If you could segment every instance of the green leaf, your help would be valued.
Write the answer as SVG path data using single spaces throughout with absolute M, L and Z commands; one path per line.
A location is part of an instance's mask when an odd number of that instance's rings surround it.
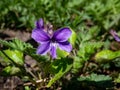
M 82 43 L 80 46 L 80 51 L 79 49 L 78 54 L 81 58 L 82 57 L 83 60 L 88 60 L 92 54 L 94 54 L 98 48 L 99 49 L 101 46 L 102 48 L 103 42 L 84 42 L 86 43 Z
M 69 53 L 65 51 L 58 48 L 57 49 L 57 58 L 64 58 L 69 55 Z
M 71 69 L 72 65 L 72 60 L 70 59 L 65 59 L 65 58 L 57 60 L 52 63 L 50 68 L 51 70 L 50 71 L 56 75 L 51 79 L 47 85 L 47 87 L 49 87 L 59 79 L 66 73 Z
M 80 70 L 83 66 L 85 61 L 81 58 L 77 57 L 75 57 L 73 63 L 73 67 L 72 72 L 75 73 L 79 72 Z
M 8 66 L 4 68 L 0 74 L 2 75 L 6 75 L 4 76 L 9 75 L 15 75 L 19 73 L 20 72 L 20 68 L 13 66 Z
M 73 47 L 74 47 L 77 36 L 75 32 L 73 32 L 75 31 L 71 29 L 72 33 L 71 38 L 70 36 L 69 40 Z
M 99 52 L 95 55 L 95 58 L 96 62 L 102 62 L 100 63 L 107 62 L 108 62 L 118 57 L 120 57 L 120 51 L 116 51 L 114 52 L 110 50 L 103 50 Z
M 1 50 L 0 52 L 0 63 L 4 66 L 6 66 L 10 64 L 11 62 L 8 58 L 8 56 L 7 58 Z
M 9 67 L 5 67 L 2 71 L 3 76 L 4 75 L 8 75 L 9 74 L 11 70 L 11 66 L 7 66 Z
M 23 53 L 19 51 L 15 50 L 11 50 L 10 49 L 2 51 L 5 53 L 0 54 L 4 61 L 5 59 L 6 63 L 8 61 L 10 64 L 10 61 L 13 62 L 18 65 L 23 65 L 24 64 L 23 57 Z
M 117 78 L 115 78 L 114 82 L 119 83 L 120 83 L 120 73 Z
M 116 58 L 116 59 L 112 61 L 114 63 L 115 67 L 116 67 L 120 68 L 120 57 Z
M 112 79 L 110 76 L 106 75 L 107 76 L 103 75 L 98 75 L 93 73 L 87 76 L 81 76 L 77 79 L 79 80 L 77 81 L 84 82 L 88 85 L 92 85 L 96 86 L 108 88 L 106 87 L 112 87 L 113 86 Z
M 29 86 L 25 86 L 25 88 L 24 86 L 25 90 L 31 90 Z
M 100 28 L 98 26 L 94 26 L 90 28 L 88 32 L 88 34 L 90 34 L 93 39 L 95 37 L 96 38 L 100 31 Z
M 36 49 L 32 47 L 32 45 L 28 43 L 23 42 L 17 39 L 14 39 L 11 41 L 0 40 L 0 43 L 4 45 L 5 46 L 6 46 L 11 49 L 16 50 L 17 50 L 26 54 L 30 56 L 36 60 L 39 61 L 46 61 L 47 60 L 47 56 L 45 57 L 46 56 L 37 55 L 36 53 Z
M 28 43 L 22 42 L 22 41 L 17 39 L 13 39 L 13 40 L 8 42 L 3 40 L 0 40 L 0 43 L 12 49 L 16 49 L 20 51 L 23 51 L 27 48 L 32 48 L 32 46 Z
M 103 42 L 84 42 L 80 44 L 80 50 L 77 52 L 78 56 L 79 57 L 74 57 L 73 65 L 73 69 L 72 72 L 75 73 L 79 72 L 79 71 L 83 66 L 85 62 L 86 61 L 90 59 L 91 57 L 97 50 L 97 48 L 98 50 L 101 46 L 102 48 Z

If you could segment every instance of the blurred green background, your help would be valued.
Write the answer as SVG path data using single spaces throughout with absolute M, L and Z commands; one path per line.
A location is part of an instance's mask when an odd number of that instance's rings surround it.
M 40 18 L 44 18 L 45 21 L 47 21 L 51 22 L 54 26 L 55 29 L 59 27 L 68 26 L 69 26 L 75 30 L 79 30 L 82 28 L 89 28 L 93 26 L 95 26 L 103 31 L 109 30 L 110 28 L 114 28 L 118 30 L 119 30 L 120 16 L 120 0 L 0 0 L 0 28 L 4 28 L 23 29 L 27 29 L 31 30 L 34 26 L 34 22 L 38 19 Z

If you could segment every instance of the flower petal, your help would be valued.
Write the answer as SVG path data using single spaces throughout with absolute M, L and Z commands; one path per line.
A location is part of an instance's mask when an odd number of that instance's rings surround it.
M 114 35 L 115 40 L 118 42 L 120 42 L 120 38 L 117 34 L 115 37 Z
M 110 32 L 112 36 L 113 36 L 116 41 L 120 42 L 120 38 L 115 30 L 111 30 Z
M 38 29 L 34 29 L 31 36 L 32 36 L 33 39 L 37 42 L 43 44 L 41 43 L 45 43 L 49 41 L 50 39 L 50 38 L 47 33 L 46 33 L 43 31 Z
M 51 54 L 53 59 L 57 57 L 56 52 L 56 48 L 53 44 L 51 47 L 50 54 Z
M 39 29 L 44 29 L 44 22 L 42 18 L 41 18 L 35 22 L 36 28 Z
M 68 52 L 70 52 L 72 49 L 72 45 L 67 41 L 65 42 L 58 42 L 59 48 Z
M 37 54 L 45 55 L 50 49 L 50 42 L 47 43 L 43 44 L 41 44 L 37 49 Z
M 53 38 L 55 40 L 60 42 L 64 42 L 68 40 L 68 39 L 71 35 L 72 33 L 70 29 L 68 28 L 62 28 L 58 30 L 54 33 Z

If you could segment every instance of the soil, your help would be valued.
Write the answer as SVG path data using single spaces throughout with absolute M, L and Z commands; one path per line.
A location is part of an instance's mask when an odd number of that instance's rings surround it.
M 24 30 L 20 31 L 22 30 L 11 30 L 7 29 L 5 30 L 0 30 L 0 39 L 8 40 L 12 40 L 13 38 L 17 38 L 21 40 L 26 42 L 27 41 L 31 38 L 30 34 L 31 36 L 31 33 L 26 31 L 27 30 L 22 31 Z

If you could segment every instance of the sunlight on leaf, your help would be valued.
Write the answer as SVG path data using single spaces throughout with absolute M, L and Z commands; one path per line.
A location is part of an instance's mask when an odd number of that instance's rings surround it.
M 73 63 L 73 67 L 72 72 L 75 73 L 79 72 L 82 67 L 84 66 L 84 62 L 86 61 L 82 60 L 82 58 L 76 57 L 75 56 Z
M 71 69 L 72 65 L 72 60 L 70 59 L 60 59 L 62 60 L 57 60 L 52 63 L 51 66 L 52 73 L 56 74 L 55 75 L 49 82 L 47 85 L 47 87 L 51 87 L 51 85 L 61 78 L 61 77 Z
M 115 78 L 114 82 L 119 83 L 120 83 L 120 73 L 117 78 Z
M 69 53 L 65 51 L 58 48 L 57 49 L 57 58 L 63 58 L 69 55 Z
M 19 65 L 23 65 L 24 64 L 23 57 L 23 53 L 16 50 L 12 50 L 8 49 L 9 50 L 4 50 L 4 53 L 7 55 L 2 54 L 1 58 L 3 55 L 3 60 L 7 61 L 11 59 L 12 60 L 14 60 L 10 62 L 14 62 Z
M 15 75 L 20 72 L 20 68 L 13 66 L 8 66 L 3 69 L 1 74 L 6 76 L 7 75 Z
M 110 50 L 103 50 L 99 52 L 95 55 L 95 58 L 96 62 L 102 62 L 100 63 L 104 62 L 108 62 L 118 57 L 120 57 L 120 51 L 116 51 L 114 52 Z
M 69 41 L 72 45 L 74 47 L 76 40 L 77 36 L 74 30 L 71 29 L 72 33 L 71 38 L 70 36 Z

